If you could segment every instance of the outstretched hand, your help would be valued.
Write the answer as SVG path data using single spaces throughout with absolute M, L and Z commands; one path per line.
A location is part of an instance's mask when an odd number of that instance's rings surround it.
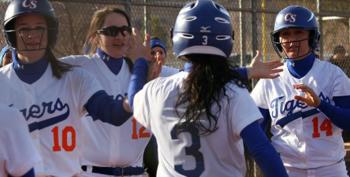
M 134 63 L 136 60 L 136 59 L 141 58 L 141 57 L 147 59 L 145 60 L 151 61 L 151 57 L 152 59 L 150 52 L 151 54 L 150 41 L 150 35 L 148 34 L 145 35 L 145 37 L 144 41 L 142 40 L 140 32 L 137 29 L 133 28 L 131 37 L 130 42 L 130 47 L 127 53 L 127 57 L 131 59 Z
M 283 69 L 279 67 L 283 65 L 283 63 L 279 60 L 275 60 L 266 62 L 262 62 L 261 59 L 261 55 L 260 51 L 257 51 L 257 54 L 253 59 L 248 67 L 247 66 L 248 72 L 248 78 L 251 79 L 270 78 L 275 78 L 279 76 L 279 72 L 283 71 Z
M 298 90 L 302 91 L 305 94 L 301 96 L 299 95 L 294 96 L 295 99 L 298 100 L 299 100 L 307 104 L 308 106 L 317 107 L 320 105 L 321 101 L 320 99 L 313 90 L 309 87 L 303 84 L 294 84 L 293 87 Z

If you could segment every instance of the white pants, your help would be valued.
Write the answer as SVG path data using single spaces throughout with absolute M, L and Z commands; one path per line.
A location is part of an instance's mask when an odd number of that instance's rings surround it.
M 345 162 L 343 159 L 342 161 L 338 162 L 338 163 L 323 167 L 311 169 L 302 169 L 290 167 L 286 167 L 287 172 L 289 176 L 290 177 L 348 177 Z

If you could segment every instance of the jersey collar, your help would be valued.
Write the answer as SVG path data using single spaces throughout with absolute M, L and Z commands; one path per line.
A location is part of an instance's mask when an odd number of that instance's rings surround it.
M 116 58 L 112 57 L 102 50 L 103 49 L 97 48 L 96 53 L 99 57 L 107 66 L 110 70 L 112 72 L 116 75 L 120 72 L 122 64 L 123 64 L 123 57 L 119 58 Z
M 304 58 L 300 60 L 295 60 L 287 58 L 286 60 L 287 62 L 288 71 L 295 77 L 299 79 L 305 76 L 311 69 L 313 65 L 315 58 L 316 58 L 314 53 L 310 53 L 309 55 Z
M 15 52 L 13 52 L 12 59 L 13 59 L 13 63 L 12 66 L 19 78 L 23 81 L 29 84 L 33 83 L 34 82 L 40 78 L 46 70 L 46 69 L 48 66 L 49 62 L 47 58 L 45 56 L 36 62 L 34 63 L 24 64 L 19 61 Z

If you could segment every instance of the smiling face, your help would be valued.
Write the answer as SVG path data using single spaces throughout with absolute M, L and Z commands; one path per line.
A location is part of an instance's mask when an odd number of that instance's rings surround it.
M 24 15 L 17 18 L 15 22 L 16 40 L 18 54 L 18 58 L 26 63 L 31 63 L 36 61 L 40 59 L 44 56 L 48 43 L 47 24 L 45 19 L 43 16 L 32 14 L 27 14 L 29 15 Z
M 289 28 L 282 30 L 279 34 L 279 40 L 281 44 L 283 51 L 288 58 L 297 60 L 300 59 L 304 58 L 307 54 L 311 52 L 311 49 L 309 45 L 309 34 L 310 32 L 306 30 L 297 28 Z
M 123 34 L 120 32 L 115 36 L 106 35 L 102 33 L 98 34 L 99 42 L 99 47 L 109 55 L 115 58 L 119 58 L 125 55 L 129 47 L 130 35 L 129 31 L 124 31 Z M 121 27 L 128 27 L 128 23 L 126 17 L 121 14 L 115 13 L 111 13 L 106 16 L 102 28 L 105 29 L 112 26 Z

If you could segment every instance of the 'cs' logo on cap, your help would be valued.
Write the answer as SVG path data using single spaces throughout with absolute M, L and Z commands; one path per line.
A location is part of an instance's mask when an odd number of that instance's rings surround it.
M 22 2 L 22 6 L 26 8 L 33 9 L 37 8 L 37 2 L 38 4 L 37 0 L 25 0 Z
M 284 20 L 287 22 L 294 23 L 296 20 L 296 14 L 287 13 L 286 15 L 285 13 Z

